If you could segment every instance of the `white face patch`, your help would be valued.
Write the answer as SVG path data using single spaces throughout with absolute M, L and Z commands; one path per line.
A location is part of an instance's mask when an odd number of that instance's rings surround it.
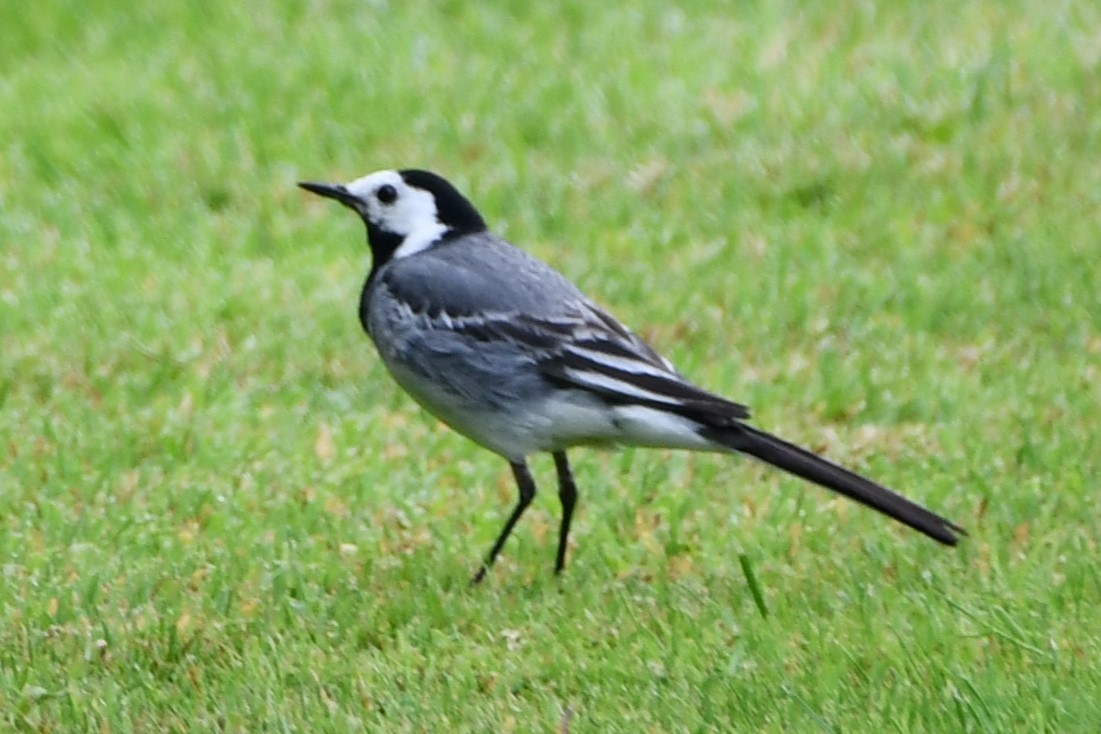
M 430 192 L 409 186 L 398 172 L 388 170 L 373 173 L 346 184 L 346 189 L 363 202 L 366 209 L 365 215 L 372 224 L 385 231 L 402 237 L 403 242 L 393 254 L 392 258 L 402 258 L 426 249 L 446 231 L 446 227 L 439 222 L 435 198 Z M 380 199 L 379 191 L 391 186 L 394 197 L 387 202 L 386 190 Z

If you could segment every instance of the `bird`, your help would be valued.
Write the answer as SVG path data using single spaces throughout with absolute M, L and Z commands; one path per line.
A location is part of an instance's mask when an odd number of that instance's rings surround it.
M 967 533 L 962 527 L 876 482 L 750 424 L 749 408 L 695 385 L 645 341 L 593 301 L 556 269 L 492 232 L 480 212 L 452 183 L 433 171 L 412 169 L 377 171 L 343 184 L 302 181 L 300 188 L 353 209 L 366 226 L 371 263 L 359 300 L 358 318 L 392 377 L 414 400 L 448 426 L 509 462 L 520 497 L 471 581 L 481 582 L 537 492 L 527 460 L 534 454 L 549 453 L 554 459 L 561 510 L 554 574 L 565 569 L 568 539 L 578 493 L 566 450 L 581 446 L 615 447 L 635 446 L 747 455 L 872 508 L 949 547 Z

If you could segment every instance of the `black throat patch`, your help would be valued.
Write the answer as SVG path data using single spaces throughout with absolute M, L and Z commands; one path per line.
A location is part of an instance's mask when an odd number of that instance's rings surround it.
M 364 221 L 367 227 L 368 243 L 372 253 L 372 273 L 391 259 L 404 240 L 403 236 L 382 229 L 365 218 Z

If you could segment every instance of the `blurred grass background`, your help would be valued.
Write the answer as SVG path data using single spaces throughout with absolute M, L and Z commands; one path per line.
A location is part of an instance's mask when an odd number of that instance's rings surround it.
M 18 731 L 716 731 L 1096 731 L 1101 721 L 1101 575 L 1098 571 L 1101 377 L 1101 9 L 1089 2 L 863 3 L 518 3 L 341 2 L 133 5 L 59 1 L 4 10 L 0 58 L 0 727 Z M 356 297 L 369 263 L 360 223 L 294 188 L 298 179 L 347 180 L 377 168 L 431 167 L 461 186 L 497 230 L 559 268 L 704 385 L 753 406 L 758 423 L 877 477 L 968 527 L 973 536 L 954 553 L 790 478 L 727 458 L 656 452 L 574 452 L 581 496 L 569 571 L 558 581 L 551 574 L 558 509 L 549 461 L 534 462 L 543 491 L 483 588 L 465 585 L 515 500 L 506 464 L 426 418 L 391 382 L 356 323 Z M 737 560 L 751 561 L 771 615 L 759 615 Z

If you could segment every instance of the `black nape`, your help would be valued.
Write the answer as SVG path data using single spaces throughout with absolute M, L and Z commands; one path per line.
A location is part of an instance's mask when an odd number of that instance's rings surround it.
M 438 218 L 441 224 L 458 234 L 467 234 L 485 231 L 487 226 L 483 218 L 471 202 L 467 199 L 447 180 L 432 172 L 418 169 L 404 169 L 399 172 L 403 179 L 409 185 L 427 191 L 433 195 L 436 203 Z

